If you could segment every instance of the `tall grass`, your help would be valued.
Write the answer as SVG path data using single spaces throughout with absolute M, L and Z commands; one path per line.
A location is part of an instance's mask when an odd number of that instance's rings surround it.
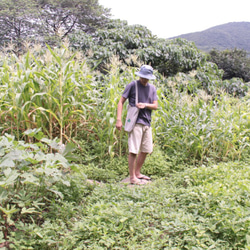
M 181 154 L 183 159 L 190 162 L 203 164 L 202 163 L 209 160 L 218 161 L 231 159 L 232 160 L 240 159 L 244 154 L 248 152 L 250 130 L 249 117 L 249 103 L 248 96 L 243 99 L 236 99 L 230 98 L 226 95 L 222 95 L 218 98 L 210 100 L 205 99 L 198 95 L 192 97 L 184 93 L 174 93 L 167 97 L 162 95 L 159 103 L 160 109 L 157 116 L 156 129 L 159 142 L 162 147 L 169 155 Z
M 98 80 L 99 84 L 96 89 L 92 96 L 95 101 L 97 105 L 95 110 L 93 110 L 93 114 L 96 118 L 96 122 L 93 128 L 96 134 L 98 139 L 95 144 L 99 150 L 99 157 L 102 158 L 108 155 L 111 157 L 117 156 L 121 157 L 123 155 L 127 153 L 127 134 L 123 131 L 125 130 L 119 131 L 116 130 L 116 119 L 117 107 L 119 100 L 126 85 L 132 81 L 135 77 L 135 69 L 124 67 L 118 57 L 113 57 L 111 60 L 111 64 L 107 66 L 109 68 L 106 75 L 101 75 L 102 79 Z M 124 122 L 126 114 L 126 102 L 123 109 L 123 114 L 122 118 Z M 121 68 L 124 71 L 121 74 Z
M 0 88 L 1 92 L 0 109 L 1 133 L 7 132 L 15 135 L 17 139 L 21 139 L 23 132 L 29 129 L 41 128 L 44 134 L 51 139 L 57 138 L 62 143 L 73 141 L 85 147 L 87 151 L 100 159 L 107 157 L 121 156 L 127 153 L 126 141 L 127 137 L 126 133 L 115 130 L 117 104 L 126 84 L 135 79 L 134 68 L 125 67 L 123 63 L 117 58 L 113 57 L 105 75 L 90 69 L 85 58 L 80 53 L 73 53 L 65 46 L 53 50 L 49 47 L 45 49 L 37 48 L 29 51 L 26 55 L 18 57 L 6 53 L 2 56 L 0 72 Z M 249 97 L 238 99 L 232 98 L 225 94 L 221 94 L 221 90 L 216 90 L 216 96 L 204 94 L 199 88 L 199 79 L 192 73 L 188 75 L 180 74 L 175 78 L 168 79 L 159 75 L 157 84 L 159 100 L 159 110 L 153 113 L 154 139 L 170 157 L 179 155 L 186 161 L 195 163 L 213 160 L 217 161 L 231 159 L 241 159 L 248 152 L 249 140 Z M 171 85 L 169 89 L 166 83 Z M 124 106 L 124 118 L 126 113 Z M 162 81 L 166 85 L 161 85 Z
M 3 60 L 3 65 L 0 70 L 2 96 L 0 106 L 0 118 L 3 125 L 2 132 L 12 132 L 19 140 L 22 132 L 28 129 L 41 127 L 50 139 L 58 137 L 61 143 L 77 135 L 78 125 L 87 121 L 88 117 L 87 112 L 93 108 L 91 96 L 88 92 L 92 89 L 92 76 L 89 69 L 86 65 L 86 61 L 77 59 L 78 55 L 70 53 L 66 47 L 54 51 L 48 47 L 48 50 L 42 50 L 40 54 L 28 52 L 26 55 L 19 58 L 6 56 Z
M 51 139 L 58 137 L 61 144 L 70 141 L 78 141 L 83 140 L 88 143 L 89 148 L 93 148 L 99 159 L 105 156 L 123 155 L 126 151 L 126 135 L 124 132 L 118 133 L 115 128 L 116 120 L 116 108 L 123 89 L 134 77 L 134 69 L 127 69 L 124 73 L 120 73 L 121 63 L 115 56 L 108 67 L 110 72 L 106 76 L 90 69 L 85 58 L 80 53 L 73 53 L 65 46 L 59 49 L 52 49 L 48 46 L 47 50 L 39 48 L 29 51 L 26 55 L 18 57 L 7 54 L 3 55 L 2 66 L 0 69 L 0 86 L 1 90 L 0 117 L 2 125 L 1 130 L 2 133 L 8 132 L 16 136 L 17 139 L 21 139 L 23 132 L 29 129 L 40 128 Z

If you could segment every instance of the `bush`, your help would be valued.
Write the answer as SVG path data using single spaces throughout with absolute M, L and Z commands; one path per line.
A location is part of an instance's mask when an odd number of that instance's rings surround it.
M 34 131 L 26 131 L 25 135 L 31 138 L 34 136 L 39 142 L 31 144 L 21 141 L 15 141 L 13 136 L 7 135 L 0 137 L 0 150 L 1 154 L 0 167 L 0 223 L 2 231 L 0 236 L 6 247 L 8 247 L 13 244 L 16 249 L 22 249 L 17 246 L 31 246 L 36 243 L 36 239 L 29 238 L 32 235 L 39 239 L 40 235 L 35 233 L 36 229 L 43 224 L 53 202 L 63 199 L 63 193 L 58 190 L 57 185 L 70 186 L 66 173 L 75 167 L 67 161 L 60 153 L 49 153 L 46 151 L 50 148 L 57 150 L 56 141 L 47 140 L 40 131 L 32 130 Z M 24 231 L 28 239 L 26 244 L 23 240 L 23 233 Z
M 238 78 L 243 79 L 244 82 L 249 82 L 250 80 L 250 60 L 246 51 L 238 49 L 230 50 L 220 51 L 213 49 L 215 50 L 210 51 L 209 56 L 210 54 L 210 60 L 218 65 L 219 69 L 222 69 L 224 72 L 223 76 L 223 80 L 228 80 L 234 78 Z

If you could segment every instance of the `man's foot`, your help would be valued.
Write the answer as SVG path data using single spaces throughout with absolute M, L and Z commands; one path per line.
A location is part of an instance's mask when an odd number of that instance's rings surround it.
M 140 174 L 140 175 L 136 177 L 139 179 L 150 181 L 151 179 L 151 178 L 145 175 Z
M 141 179 L 137 178 L 139 179 L 130 180 L 130 184 L 133 185 L 143 185 L 147 183 Z

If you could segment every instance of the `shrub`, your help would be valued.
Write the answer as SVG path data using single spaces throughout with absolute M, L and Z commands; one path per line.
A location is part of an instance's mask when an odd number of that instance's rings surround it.
M 63 199 L 63 195 L 56 186 L 59 183 L 65 186 L 69 186 L 70 182 L 68 181 L 67 174 L 73 166 L 59 153 L 48 153 L 49 148 L 60 150 L 55 141 L 47 140 L 39 130 L 25 131 L 26 136 L 34 137 L 38 142 L 33 144 L 22 141 L 15 141 L 13 136 L 7 134 L 0 137 L 0 150 L 1 154 L 0 167 L 0 223 L 2 230 L 1 238 L 7 247 L 13 244 L 18 248 L 15 242 L 22 239 L 20 236 L 24 232 L 28 235 L 45 221 L 45 214 L 49 211 L 51 204 L 56 200 Z M 33 245 L 34 241 L 28 242 L 27 244 Z M 24 242 L 21 244 L 27 245 Z

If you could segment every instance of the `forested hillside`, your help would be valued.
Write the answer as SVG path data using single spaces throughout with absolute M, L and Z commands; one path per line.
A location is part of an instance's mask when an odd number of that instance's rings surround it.
M 225 24 L 216 26 L 200 32 L 189 33 L 187 34 L 182 34 L 176 37 L 182 38 L 195 42 L 196 46 L 200 49 L 207 52 L 213 49 L 223 50 L 230 49 L 242 49 L 250 52 L 250 22 L 233 22 Z

